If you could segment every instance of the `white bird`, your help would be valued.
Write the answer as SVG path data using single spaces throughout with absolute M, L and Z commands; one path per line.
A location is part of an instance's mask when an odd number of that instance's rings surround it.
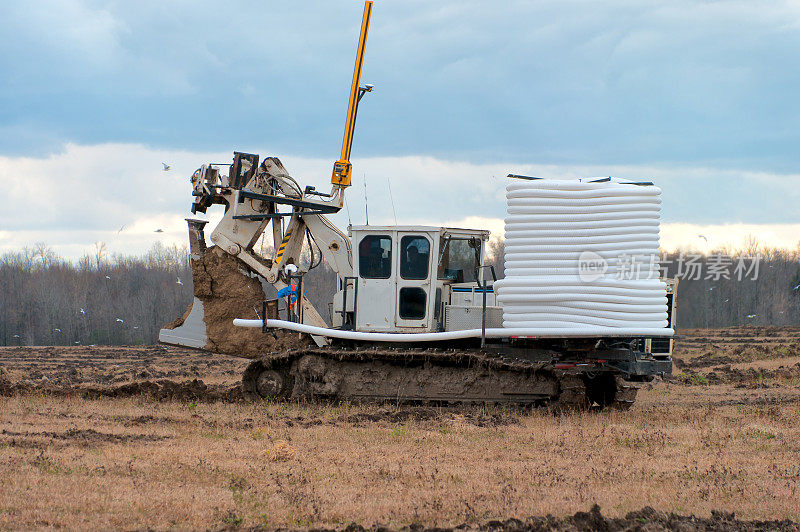
M 15 338 L 20 338 L 20 335 L 16 334 L 12 336 Z
M 757 317 L 759 315 L 753 314 L 749 314 L 746 316 L 749 320 L 750 319 Z
M 729 297 L 727 300 L 726 298 L 724 302 L 726 302 L 726 303 L 730 301 Z
M 111 278 L 110 276 L 106 275 L 105 274 L 105 278 L 110 280 Z
M 169 165 L 165 163 L 162 162 L 163 169 L 161 170 L 164 171 L 169 171 L 171 169 L 171 165 Z
M 124 320 L 120 318 L 116 318 L 116 322 L 123 323 L 124 323 Z
M 800 284 L 799 284 L 792 289 L 795 291 L 800 290 Z
M 183 284 L 180 278 L 178 276 L 176 283 L 176 284 L 180 285 L 184 285 Z
M 713 286 L 708 289 L 710 291 L 711 291 L 716 287 Z
M 697 234 L 698 238 L 702 238 L 703 239 L 708 243 L 708 239 L 705 235 L 701 234 Z
M 80 308 L 80 313 L 85 315 L 85 310 L 82 308 Z
M 80 344 L 80 341 L 75 341 L 74 344 L 76 345 Z
M 139 329 L 139 327 L 137 326 L 132 327 L 135 329 Z
M 57 328 L 54 328 L 54 331 L 61 333 L 62 332 L 61 329 Z

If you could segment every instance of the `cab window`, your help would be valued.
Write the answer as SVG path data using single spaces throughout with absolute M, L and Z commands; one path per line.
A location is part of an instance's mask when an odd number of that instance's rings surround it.
M 430 244 L 428 239 L 423 236 L 403 236 L 401 240 L 400 275 L 403 279 L 414 280 L 422 280 L 427 279 L 430 259 Z
M 367 235 L 359 242 L 359 273 L 361 278 L 376 279 L 388 279 L 391 275 L 392 249 L 392 240 L 390 236 L 382 235 Z
M 425 318 L 426 312 L 426 305 L 427 295 L 423 288 L 415 287 L 402 287 L 399 292 L 399 315 L 401 319 L 416 320 L 421 320 Z
M 438 266 L 438 278 L 444 280 L 451 280 L 457 282 L 471 282 L 476 280 L 476 269 L 480 266 L 481 240 L 474 238 L 443 238 L 440 244 L 441 254 L 440 262 Z

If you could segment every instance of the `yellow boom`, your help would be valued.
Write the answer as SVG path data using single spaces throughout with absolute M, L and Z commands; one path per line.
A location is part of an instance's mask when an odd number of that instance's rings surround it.
M 349 160 L 353 141 L 358 104 L 364 93 L 372 90 L 371 84 L 360 88 L 360 81 L 365 47 L 368 31 L 373 0 L 367 0 L 365 3 L 353 77 L 350 92 L 347 117 L 345 128 L 340 159 L 334 163 L 331 181 L 332 184 L 344 187 L 351 186 L 351 172 L 352 166 Z

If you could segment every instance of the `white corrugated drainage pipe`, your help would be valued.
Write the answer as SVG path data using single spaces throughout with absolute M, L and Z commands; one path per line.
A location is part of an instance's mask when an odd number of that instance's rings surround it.
M 319 327 L 282 320 L 267 319 L 266 327 L 291 330 L 316 336 L 322 336 L 340 339 L 380 342 L 427 342 L 477 338 L 481 337 L 481 329 L 476 329 L 431 333 L 381 333 L 348 331 Z M 626 337 L 635 336 L 672 336 L 672 329 L 657 328 L 647 329 L 638 328 L 634 329 L 617 328 L 610 332 L 607 331 L 608 327 L 599 327 L 590 325 L 578 328 L 552 328 L 545 334 L 535 335 L 539 337 L 574 338 L 606 336 Z M 494 338 L 527 337 L 532 335 L 528 328 L 507 328 L 487 328 L 485 337 Z M 233 324 L 241 327 L 262 328 L 262 320 L 244 319 L 234 319 Z
M 672 335 L 672 330 L 668 329 L 666 287 L 658 278 L 658 234 L 661 204 L 660 189 L 654 186 L 640 186 L 615 180 L 599 182 L 552 180 L 515 181 L 507 187 L 508 215 L 506 219 L 505 252 L 505 278 L 494 284 L 497 301 L 503 308 L 503 329 L 522 331 L 531 336 L 551 336 L 556 331 L 585 331 L 591 329 L 599 336 L 614 335 L 625 329 L 635 336 Z M 588 252 L 591 260 L 600 261 L 605 266 L 601 272 L 586 276 L 581 264 Z

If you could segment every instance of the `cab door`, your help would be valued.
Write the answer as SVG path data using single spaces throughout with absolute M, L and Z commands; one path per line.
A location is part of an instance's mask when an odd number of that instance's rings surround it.
M 398 274 L 397 278 L 396 307 L 395 322 L 398 328 L 428 328 L 431 322 L 430 309 L 431 280 L 433 241 L 424 233 L 400 233 L 398 242 L 397 265 Z
M 394 330 L 396 291 L 396 277 L 394 236 L 392 232 L 377 232 L 363 235 L 357 243 L 358 249 L 358 259 L 356 264 L 358 280 L 358 288 L 356 318 L 356 330 L 361 331 L 384 332 L 390 332 Z

